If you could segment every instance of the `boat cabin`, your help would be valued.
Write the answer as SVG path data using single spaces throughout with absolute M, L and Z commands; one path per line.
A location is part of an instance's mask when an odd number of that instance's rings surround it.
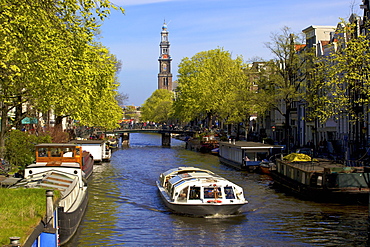
M 89 152 L 93 157 L 95 162 L 101 162 L 105 160 L 110 160 L 111 156 L 111 150 L 106 140 L 74 140 L 69 143 L 75 144 L 82 147 L 82 150 Z
M 81 146 L 75 144 L 57 143 L 45 143 L 41 144 L 35 145 L 36 149 L 36 163 L 46 163 L 46 166 L 60 166 L 63 162 L 74 163 L 78 163 L 82 165 L 82 160 L 83 154 Z
M 242 194 L 241 190 L 234 184 L 218 176 L 199 169 L 200 170 L 182 171 L 176 174 L 171 174 L 170 170 L 167 175 L 161 177 L 161 182 L 168 193 L 172 201 L 187 203 L 212 202 L 222 202 L 222 200 L 227 200 L 240 199 Z
M 282 152 L 283 147 L 278 145 L 272 145 L 261 143 L 255 142 L 238 141 L 234 142 L 219 142 L 219 157 L 221 162 L 230 165 L 239 169 L 248 169 L 256 167 L 263 161 L 261 160 L 267 159 L 271 156 Z

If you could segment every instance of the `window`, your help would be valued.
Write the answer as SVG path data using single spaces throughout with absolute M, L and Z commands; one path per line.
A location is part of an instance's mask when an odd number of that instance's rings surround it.
M 187 187 L 183 189 L 182 189 L 179 194 L 178 199 L 178 201 L 182 202 L 186 202 L 187 201 L 188 187 Z
M 51 148 L 51 157 L 61 157 L 61 149 L 59 148 Z
M 190 189 L 189 196 L 189 200 L 193 200 L 200 199 L 200 187 L 191 187 Z
M 221 193 L 221 189 L 219 188 L 207 187 L 209 188 L 204 188 L 204 199 L 213 198 L 220 198 L 222 197 Z
M 73 157 L 74 155 L 73 156 L 73 151 L 69 148 L 63 148 L 63 157 Z
M 47 153 L 48 149 L 47 151 L 47 148 L 39 148 L 38 151 L 38 157 L 47 157 L 48 154 Z
M 235 195 L 232 187 L 225 187 L 224 190 L 225 195 L 226 199 L 235 199 Z

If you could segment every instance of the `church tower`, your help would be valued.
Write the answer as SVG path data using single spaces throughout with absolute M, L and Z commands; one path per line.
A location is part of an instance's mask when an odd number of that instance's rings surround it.
M 172 60 L 169 54 L 170 44 L 168 40 L 168 35 L 167 26 L 165 22 L 162 27 L 161 35 L 160 50 L 160 56 L 158 60 L 159 62 L 158 86 L 158 89 L 166 89 L 170 91 L 172 91 L 173 90 L 172 85 L 171 62 Z

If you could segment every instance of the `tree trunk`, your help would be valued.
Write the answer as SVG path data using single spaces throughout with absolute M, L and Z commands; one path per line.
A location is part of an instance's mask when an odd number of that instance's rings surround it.
M 63 124 L 62 126 L 63 118 L 65 117 L 61 116 L 56 116 L 55 123 L 55 128 L 57 131 L 61 131 L 62 133 L 63 129 Z
M 286 106 L 285 123 L 285 127 L 284 125 L 285 131 L 286 142 L 287 148 L 287 153 L 289 154 L 291 152 L 291 148 L 290 146 L 291 142 L 290 137 L 291 139 L 290 126 L 290 119 L 291 107 L 290 103 L 287 103 Z
M 2 104 L 1 111 L 1 118 L 0 123 L 1 127 L 0 136 L 0 158 L 3 158 L 5 153 L 5 136 L 7 132 L 7 115 L 8 111 L 7 110 L 8 108 L 6 104 Z

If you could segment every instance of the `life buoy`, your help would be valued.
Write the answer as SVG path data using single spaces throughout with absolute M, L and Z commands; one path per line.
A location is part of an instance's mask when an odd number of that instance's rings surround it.
M 220 200 L 208 200 L 207 203 L 222 203 L 222 201 Z

